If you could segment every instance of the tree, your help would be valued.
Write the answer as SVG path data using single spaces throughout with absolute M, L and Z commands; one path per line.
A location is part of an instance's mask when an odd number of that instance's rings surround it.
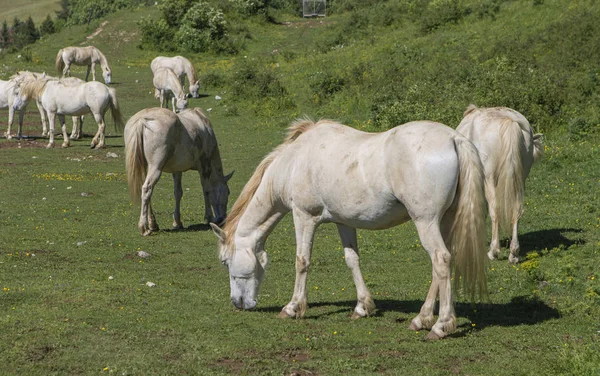
M 51 34 L 55 33 L 55 27 L 54 23 L 51 18 L 49 14 L 40 26 L 39 32 L 40 36 Z

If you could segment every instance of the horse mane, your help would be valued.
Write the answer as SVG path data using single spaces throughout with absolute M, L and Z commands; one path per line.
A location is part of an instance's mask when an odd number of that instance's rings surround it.
M 192 85 L 198 80 L 196 71 L 191 61 L 188 60 L 189 64 L 189 68 L 191 75 L 191 81 L 188 76 L 188 80 L 190 81 L 190 85 Z M 186 75 L 187 73 L 187 68 L 186 70 Z
M 262 160 L 249 180 L 246 184 L 243 189 L 227 217 L 223 230 L 225 234 L 225 243 L 228 247 L 229 252 L 234 252 L 235 247 L 233 247 L 234 237 L 240 219 L 247 208 L 259 187 L 266 171 L 272 163 L 281 153 L 284 149 L 301 135 L 318 124 L 306 117 L 295 120 L 288 128 L 287 135 L 283 142 L 278 146 Z
M 469 114 L 478 108 L 475 104 L 469 104 L 469 105 L 466 109 L 463 114 L 463 117 L 467 116 Z
M 38 79 L 22 82 L 21 85 L 21 89 L 20 93 L 27 98 L 38 98 L 43 92 L 47 83 L 51 79 L 43 78 L 36 78 Z
M 99 61 L 102 68 L 102 69 L 106 68 L 109 70 L 111 69 L 109 68 L 107 60 L 104 54 L 97 48 L 93 46 L 89 46 L 92 50 L 92 54 L 97 54 L 98 58 Z

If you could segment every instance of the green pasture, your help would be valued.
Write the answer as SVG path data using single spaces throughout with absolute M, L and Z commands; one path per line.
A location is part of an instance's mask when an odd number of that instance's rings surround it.
M 30 15 L 36 24 L 41 23 L 49 14 L 53 19 L 55 16 L 55 12 L 61 10 L 60 0 L 20 0 L 16 1 L 4 0 L 0 0 L 0 9 L 2 9 L 0 16 L 0 22 L 6 21 L 10 26 L 15 17 L 19 18 L 21 21 L 25 21 Z
M 380 232 L 358 231 L 362 270 L 378 309 L 373 317 L 350 321 L 356 298 L 351 274 L 346 266 L 335 226 L 323 225 L 317 233 L 309 278 L 309 308 L 303 320 L 278 320 L 278 313 L 292 296 L 295 272 L 295 239 L 291 215 L 283 219 L 266 243 L 270 264 L 255 311 L 236 311 L 229 301 L 229 273 L 217 260 L 217 240 L 203 220 L 203 203 L 197 172 L 183 174 L 182 220 L 186 229 L 172 232 L 173 182 L 168 174 L 163 175 L 152 198 L 161 231 L 146 238 L 138 234 L 139 207 L 130 204 L 125 173 L 123 139 L 108 120 L 107 149 L 89 150 L 89 143 L 96 128 L 91 117 L 84 121 L 85 138 L 67 149 L 46 149 L 36 108 L 30 105 L 26 118 L 24 141 L 0 139 L 0 374 L 21 375 L 222 375 L 231 374 L 262 375 L 501 375 L 600 374 L 600 135 L 588 127 L 577 128 L 567 115 L 577 113 L 585 124 L 596 125 L 595 110 L 582 106 L 560 114 L 549 113 L 545 104 L 527 114 L 536 119 L 552 119 L 552 124 L 533 123 L 545 136 L 545 157 L 527 179 L 526 205 L 520 228 L 521 262 L 514 266 L 507 264 L 507 238 L 499 260 L 488 263 L 489 301 L 473 303 L 460 294 L 455 294 L 458 328 L 450 337 L 435 342 L 423 341 L 427 333 L 407 329 L 425 299 L 431 277 L 431 263 L 411 223 Z M 321 20 L 288 16 L 276 25 L 247 19 L 248 38 L 246 49 L 236 56 L 190 55 L 200 76 L 202 97 L 188 102 L 206 110 L 219 141 L 225 172 L 236 171 L 230 182 L 230 208 L 259 161 L 284 139 L 285 127 L 298 115 L 335 118 L 361 129 L 376 130 L 375 98 L 385 104 L 381 85 L 394 71 L 385 57 L 406 48 L 407 65 L 413 49 L 450 62 L 448 45 L 469 39 L 463 26 L 474 36 L 488 29 L 485 18 L 475 25 L 453 24 L 425 38 L 408 22 L 401 28 L 377 29 L 343 48 L 318 52 L 349 18 L 346 12 Z M 66 45 L 94 44 L 104 52 L 113 70 L 113 81 L 125 119 L 142 109 L 155 106 L 149 63 L 159 52 L 138 48 L 140 35 L 135 22 L 143 17 L 158 17 L 154 6 L 120 12 L 88 26 L 72 27 L 32 45 L 26 58 L 9 55 L 0 56 L 0 78 L 4 79 L 18 69 L 53 72 L 56 52 Z M 497 15 L 497 33 L 515 17 L 534 17 L 538 8 L 546 20 L 560 19 L 561 9 L 578 2 L 546 0 L 539 8 L 510 1 Z M 460 96 L 448 99 L 443 108 L 431 102 L 415 102 L 410 111 L 456 126 L 469 102 L 465 86 Z M 563 90 L 575 90 L 568 80 L 582 71 L 600 73 L 600 66 L 575 66 L 562 83 Z M 285 95 L 273 96 L 273 86 L 250 87 L 250 76 L 286 87 Z M 441 99 L 451 90 L 438 77 Z M 73 67 L 73 74 L 83 78 L 85 67 Z M 336 76 L 346 79 L 342 90 L 336 89 Z M 499 81 L 511 78 L 492 67 Z M 140 249 L 153 255 L 147 259 L 136 256 Z M 597 99 L 596 89 L 590 89 L 589 103 Z M 427 91 L 433 76 L 422 76 Z M 423 57 L 420 74 L 429 70 Z M 412 88 L 416 99 L 426 94 Z M 4 125 L 7 110 L 1 110 L 0 118 Z

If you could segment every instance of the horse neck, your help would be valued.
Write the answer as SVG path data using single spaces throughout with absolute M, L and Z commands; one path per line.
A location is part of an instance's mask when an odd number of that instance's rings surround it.
M 169 74 L 167 75 L 168 85 L 176 96 L 179 97 L 185 96 L 181 83 L 175 74 L 173 73 L 174 74 Z
M 97 59 L 100 63 L 101 67 L 103 70 L 107 68 L 108 68 L 108 66 L 106 58 L 103 54 L 102 52 L 101 52 L 97 49 L 95 49 L 94 51 L 95 55 L 96 53 Z
M 190 85 L 194 85 L 194 84 L 197 80 L 195 69 L 191 63 L 184 62 L 184 69 L 186 73 L 188 80 L 190 83 Z
M 268 236 L 287 212 L 288 210 L 274 204 L 275 200 L 271 195 L 271 189 L 265 185 L 259 188 L 239 220 L 233 239 L 237 248 L 248 247 L 252 247 L 255 252 L 261 251 Z

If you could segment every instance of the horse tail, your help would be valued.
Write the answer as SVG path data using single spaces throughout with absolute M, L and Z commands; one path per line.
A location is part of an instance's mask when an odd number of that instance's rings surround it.
M 65 64 L 62 57 L 63 49 L 60 49 L 56 57 L 55 65 L 58 73 L 61 74 L 62 74 Z
M 448 243 L 451 247 L 455 288 L 460 290 L 461 284 L 464 292 L 472 298 L 478 293 L 480 297 L 487 297 L 486 268 L 486 232 L 485 223 L 487 215 L 487 204 L 485 196 L 485 179 L 483 167 L 476 147 L 466 138 L 458 135 L 455 139 L 455 146 L 459 163 L 459 172 L 457 192 L 457 205 Z
M 534 164 L 541 160 L 542 159 L 544 155 L 543 134 L 535 134 L 533 137 L 533 141 L 534 151 L 533 156 L 534 160 Z
M 115 126 L 115 130 L 122 132 L 124 127 L 124 123 L 123 119 L 117 99 L 116 94 L 116 90 L 113 88 L 108 88 L 109 93 L 110 97 L 110 103 L 109 103 L 111 111 L 111 115 L 113 119 Z
M 125 154 L 127 178 L 131 202 L 138 205 L 141 201 L 141 191 L 147 172 L 147 162 L 145 158 L 143 144 L 143 133 L 146 121 L 143 117 L 134 115 L 127 123 L 125 127 L 124 137 L 125 147 Z
M 508 118 L 501 121 L 499 130 L 500 138 L 500 146 L 496 153 L 496 159 L 498 162 L 497 170 L 494 171 L 496 203 L 496 213 L 500 226 L 505 229 L 509 228 L 511 224 L 516 222 L 522 216 L 525 186 L 525 173 L 523 167 L 523 150 L 525 143 L 523 133 L 518 123 Z

